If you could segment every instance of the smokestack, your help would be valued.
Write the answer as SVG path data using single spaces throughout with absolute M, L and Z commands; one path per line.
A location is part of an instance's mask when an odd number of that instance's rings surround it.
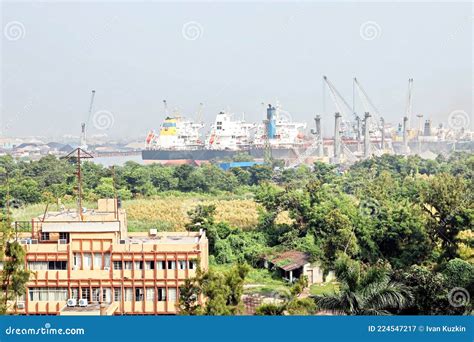
M 403 119 L 403 145 L 406 152 L 408 152 L 408 145 L 407 132 L 408 126 L 407 128 L 408 122 L 408 118 L 406 115 Z
M 369 157 L 370 140 L 369 127 L 369 118 L 371 117 L 369 113 L 367 112 L 365 112 L 364 119 L 364 157 L 367 158 Z
M 316 129 L 316 133 L 318 141 L 318 149 L 317 151 L 318 157 L 323 157 L 324 153 L 323 143 L 322 132 L 321 121 L 321 117 L 320 115 L 316 115 L 315 120 Z
M 335 115 L 335 123 L 334 142 L 334 158 L 336 159 L 336 163 L 340 157 L 341 150 L 340 145 L 340 124 L 341 114 L 338 112 L 336 112 Z
M 276 108 L 269 104 L 267 110 L 267 136 L 270 140 L 271 139 L 275 138 L 276 132 L 276 121 L 275 123 L 276 117 Z

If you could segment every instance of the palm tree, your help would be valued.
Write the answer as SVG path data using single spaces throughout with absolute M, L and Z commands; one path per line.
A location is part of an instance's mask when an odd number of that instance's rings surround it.
M 386 315 L 390 314 L 390 309 L 401 309 L 405 307 L 413 300 L 413 296 L 405 285 L 391 281 L 389 275 L 389 268 L 383 264 L 377 264 L 373 266 L 367 266 L 346 257 L 342 257 L 336 263 L 336 276 L 341 284 L 339 293 L 321 295 L 313 297 L 319 309 L 331 311 L 338 314 L 355 315 Z

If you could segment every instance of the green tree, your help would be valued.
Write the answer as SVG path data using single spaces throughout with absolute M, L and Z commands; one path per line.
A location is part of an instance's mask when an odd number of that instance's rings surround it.
M 263 304 L 256 308 L 256 315 L 263 316 L 278 316 L 283 314 L 285 310 L 285 305 L 277 304 L 273 303 L 269 303 L 267 304 Z
M 0 224 L 0 260 L 3 264 L 3 269 L 0 274 L 1 283 L 0 304 L 0 313 L 4 315 L 8 311 L 17 307 L 10 307 L 10 301 L 15 301 L 20 296 L 26 294 L 26 284 L 29 279 L 29 272 L 24 270 L 24 264 L 25 252 L 22 246 L 15 240 L 13 240 L 13 233 L 9 216 L 4 214 L 1 219 Z
M 408 288 L 402 284 L 391 281 L 389 274 L 389 270 L 385 264 L 370 266 L 366 266 L 355 260 L 351 260 L 347 257 L 341 257 L 336 264 L 336 277 L 341 283 L 340 292 L 333 294 L 325 294 L 321 296 L 315 296 L 315 302 L 319 309 L 327 310 L 348 315 L 385 315 L 390 314 L 391 310 L 401 310 L 412 302 L 412 295 Z
M 448 314 L 449 304 L 447 299 L 448 289 L 445 276 L 442 274 L 437 272 L 432 268 L 425 266 L 413 265 L 408 270 L 404 271 L 399 270 L 395 275 L 395 279 L 409 288 L 414 298 L 412 302 L 402 310 L 402 314 L 417 315 L 431 315 Z
M 198 313 L 204 315 L 233 315 L 241 313 L 243 309 L 241 302 L 244 280 L 249 271 L 249 266 L 238 264 L 223 273 L 212 269 L 204 273 L 198 272 L 196 277 L 186 283 L 186 287 L 183 293 L 178 304 L 182 315 Z M 199 294 L 202 294 L 205 298 L 202 305 L 198 302 Z
M 103 198 L 113 198 L 115 195 L 114 182 L 112 178 L 106 177 L 108 178 L 102 177 L 104 178 L 101 178 L 95 190 L 95 193 L 99 196 Z
M 250 185 L 257 185 L 263 182 L 271 180 L 273 171 L 272 170 L 271 166 L 265 165 L 254 165 L 250 167 L 249 166 L 248 170 L 250 173 Z
M 468 293 L 474 294 L 474 265 L 466 261 L 459 259 L 453 259 L 448 262 L 447 263 L 442 273 L 445 277 L 447 286 L 451 289 L 455 287 L 465 288 Z M 474 298 L 471 299 L 474 300 Z
M 473 193 L 468 187 L 466 181 L 462 178 L 443 173 L 437 175 L 430 179 L 428 185 L 423 194 L 423 199 L 425 211 L 429 216 L 428 227 L 434 239 L 440 242 L 443 252 L 443 259 L 448 260 L 458 257 L 458 237 L 459 233 L 465 230 L 470 229 L 474 226 L 474 218 Z

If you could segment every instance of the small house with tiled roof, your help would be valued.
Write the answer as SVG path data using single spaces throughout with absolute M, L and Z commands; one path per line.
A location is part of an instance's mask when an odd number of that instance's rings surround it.
M 276 269 L 281 273 L 283 278 L 287 280 L 291 283 L 302 276 L 306 276 L 308 280 L 309 285 L 316 283 L 322 283 L 325 281 L 324 276 L 324 271 L 318 262 L 311 262 L 309 253 L 292 250 L 289 251 L 277 252 L 265 256 L 265 267 L 271 269 Z M 332 276 L 332 272 L 330 272 L 331 278 Z

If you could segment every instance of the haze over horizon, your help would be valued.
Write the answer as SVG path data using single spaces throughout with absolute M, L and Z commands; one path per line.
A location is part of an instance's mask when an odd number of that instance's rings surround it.
M 1 75 L 1 136 L 46 136 L 79 135 L 81 121 L 87 121 L 89 134 L 106 134 L 111 137 L 144 137 L 149 129 L 157 129 L 164 117 L 163 99 L 167 100 L 170 110 L 177 106 L 183 115 L 194 118 L 199 109 L 199 103 L 204 103 L 203 118 L 209 124 L 219 111 L 228 109 L 240 117 L 244 112 L 246 121 L 259 122 L 264 118 L 263 104 L 279 102 L 295 121 L 305 121 L 311 128 L 315 114 L 322 114 L 326 136 L 332 130 L 334 107 L 327 88 L 323 89 L 322 76 L 326 75 L 352 105 L 352 78 L 356 76 L 388 123 L 399 124 L 405 111 L 408 78 L 414 78 L 413 114 L 421 113 L 436 124 L 446 123 L 450 113 L 461 110 L 468 114 L 472 130 L 472 71 L 472 3 L 229 3 L 119 3 L 8 2 L 2 4 Z M 91 89 L 97 90 L 93 112 L 100 114 L 88 116 Z M 362 113 L 362 103 L 357 99 L 355 108 Z

